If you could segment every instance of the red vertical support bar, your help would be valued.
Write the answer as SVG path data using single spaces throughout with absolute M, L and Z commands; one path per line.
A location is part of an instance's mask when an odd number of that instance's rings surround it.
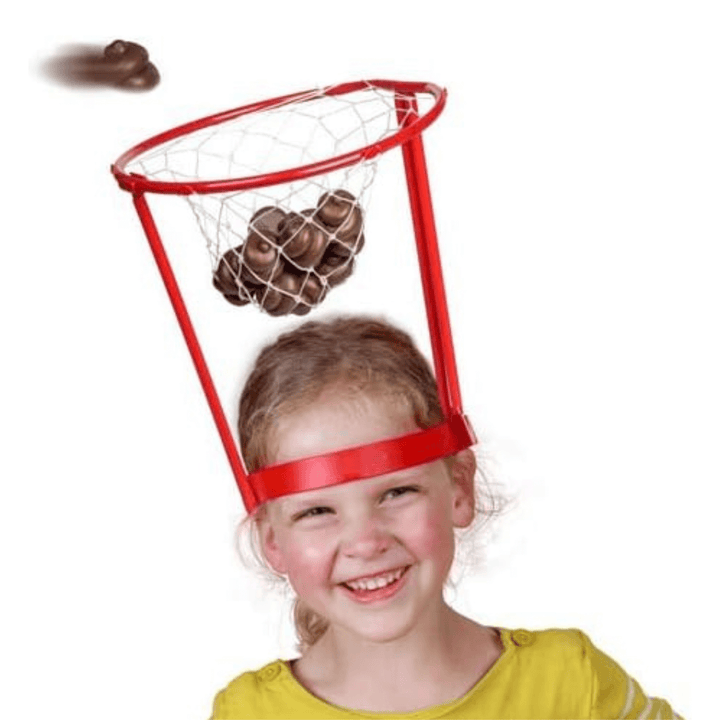
M 133 201 L 167 291 L 199 377 L 244 503 L 246 507 L 255 507 L 256 502 L 254 493 L 247 479 L 247 473 L 230 430 L 228 423 L 183 299 L 153 218 L 143 193 L 133 194 Z
M 461 411 L 462 406 L 445 291 L 425 158 L 421 135 L 416 135 L 402 146 L 402 150 L 419 261 L 422 283 L 440 399 L 446 418 Z M 416 99 L 396 94 L 396 106 L 399 125 L 403 126 L 418 117 Z

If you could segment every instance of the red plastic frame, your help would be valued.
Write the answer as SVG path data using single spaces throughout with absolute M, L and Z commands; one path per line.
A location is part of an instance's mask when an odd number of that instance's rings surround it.
M 476 442 L 471 426 L 463 414 L 427 171 L 421 133 L 442 112 L 447 92 L 434 84 L 376 80 L 349 83 L 324 89 L 322 93 L 334 95 L 351 92 L 372 86 L 395 92 L 399 130 L 392 136 L 354 152 L 302 167 L 256 177 L 179 183 L 154 181 L 125 171 L 127 164 L 144 152 L 162 143 L 193 131 L 253 112 L 258 112 L 283 103 L 299 102 L 317 97 L 318 91 L 297 93 L 249 105 L 189 123 L 156 136 L 125 152 L 111 168 L 121 188 L 132 193 L 134 203 L 194 363 L 244 503 L 249 513 L 268 500 L 290 493 L 381 475 L 455 454 Z M 313 176 L 373 157 L 401 145 L 408 188 L 439 395 L 446 420 L 438 426 L 407 435 L 265 468 L 248 475 L 228 423 L 182 296 L 145 197 L 145 192 L 186 195 L 256 188 Z M 431 109 L 420 117 L 415 96 L 419 93 L 430 93 L 436 101 Z

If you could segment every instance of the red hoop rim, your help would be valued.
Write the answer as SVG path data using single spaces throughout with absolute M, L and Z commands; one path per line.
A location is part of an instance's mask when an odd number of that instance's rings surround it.
M 350 82 L 291 94 L 247 105 L 205 117 L 182 125 L 154 136 L 125 152 L 110 168 L 121 189 L 137 194 L 145 192 L 177 195 L 206 194 L 260 188 L 315 176 L 367 160 L 405 143 L 425 130 L 440 114 L 445 106 L 447 91 L 433 83 L 385 80 L 371 80 Z M 398 92 L 406 95 L 431 94 L 436 102 L 421 116 L 415 116 L 400 127 L 394 134 L 356 150 L 317 162 L 295 168 L 248 177 L 231 179 L 182 182 L 152 180 L 136 173 L 125 173 L 127 165 L 143 153 L 164 143 L 195 131 L 231 120 L 241 116 L 284 104 L 307 101 L 322 95 L 342 95 L 371 87 Z

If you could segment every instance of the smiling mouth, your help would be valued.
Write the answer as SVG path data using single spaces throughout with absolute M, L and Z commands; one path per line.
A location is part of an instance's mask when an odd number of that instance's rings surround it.
M 344 587 L 354 593 L 361 594 L 367 594 L 375 591 L 384 590 L 393 586 L 405 575 L 410 566 L 403 567 L 377 576 L 340 583 Z

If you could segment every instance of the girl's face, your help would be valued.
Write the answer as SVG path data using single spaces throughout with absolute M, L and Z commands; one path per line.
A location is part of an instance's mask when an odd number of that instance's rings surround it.
M 373 641 L 385 641 L 405 635 L 421 622 L 432 622 L 432 613 L 441 609 L 443 587 L 454 556 L 454 527 L 467 526 L 473 519 L 474 454 L 467 450 L 457 456 L 451 471 L 443 460 L 378 477 L 291 495 L 271 503 L 260 530 L 266 557 L 276 571 L 287 576 L 296 593 L 308 606 L 328 620 L 332 626 Z M 386 399 L 369 397 L 338 399 L 337 395 L 321 397 L 316 403 L 283 417 L 273 432 L 275 463 L 367 443 L 419 430 L 407 410 Z

